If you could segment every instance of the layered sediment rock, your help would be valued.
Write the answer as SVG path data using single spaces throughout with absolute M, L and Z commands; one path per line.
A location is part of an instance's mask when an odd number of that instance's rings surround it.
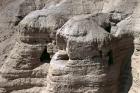
M 44 0 L 0 0 L 0 68 L 9 55 L 10 51 L 12 50 L 14 46 L 16 41 L 15 42 L 16 34 L 15 36 L 16 31 L 15 30 L 15 26 L 17 26 L 20 21 L 29 13 L 32 11 L 39 9 L 41 9 L 43 6 L 44 8 L 45 2 L 42 1 Z
M 131 72 L 131 56 L 133 52 L 133 38 L 130 33 L 119 33 L 117 36 L 113 35 L 105 30 L 99 25 L 102 25 L 105 21 L 102 22 L 100 18 L 98 21 L 98 17 L 102 16 L 103 18 L 103 14 L 98 14 L 100 15 L 88 15 L 78 16 L 71 19 L 58 31 L 57 36 L 57 44 L 59 49 L 60 49 L 54 56 L 51 61 L 47 78 L 47 89 L 41 92 L 44 93 L 90 93 L 88 92 L 95 93 L 127 93 L 131 85 L 129 82 L 133 78 L 130 76 Z M 128 55 L 121 55 L 119 54 L 124 54 L 124 53 Z M 130 40 L 130 43 L 125 41 Z M 101 19 L 104 20 L 106 19 Z
M 1 82 L 0 87 L 5 88 L 6 92 L 10 93 L 8 92 L 17 93 L 13 91 L 23 90 L 21 89 L 27 89 L 27 93 L 30 89 L 30 92 L 28 93 L 38 93 L 35 91 L 40 91 L 41 87 L 43 88 L 44 80 L 47 74 L 47 71 L 50 59 L 46 61 L 46 59 L 45 58 L 45 62 L 40 60 L 42 54 L 44 50 L 46 50 L 47 43 L 45 42 L 50 41 L 49 34 L 45 28 L 36 28 L 35 25 L 31 26 L 29 25 L 25 18 L 19 25 L 19 32 L 18 36 L 17 41 L 14 48 L 11 52 L 10 56 L 8 58 L 5 63 L 0 70 L 3 79 L 1 79 Z M 35 90 L 31 90 L 35 88 L 32 87 L 39 87 Z M 26 90 L 24 90 L 23 93 L 26 92 Z M 46 37 L 47 36 L 49 37 Z
M 0 60 L 6 59 L 4 64 L 0 70 L 1 74 L 0 79 L 0 92 L 5 93 L 41 93 L 39 92 L 48 93 L 71 93 L 75 92 L 86 93 L 90 92 L 93 93 L 127 93 L 132 84 L 132 87 L 129 93 L 139 93 L 139 42 L 139 22 L 138 24 L 139 16 L 139 1 L 137 0 L 92 0 L 25 0 L 1 0 L 0 5 L 2 6 L 0 16 L 1 16 L 0 21 L 1 40 L 0 47 Z M 48 52 L 52 58 L 50 68 L 48 63 L 42 63 L 41 61 L 45 52 L 48 56 Z M 135 50 L 132 61 L 132 73 L 131 72 L 131 56 L 133 52 L 134 44 L 135 43 Z M 18 34 L 13 36 L 13 30 L 19 32 Z M 56 38 L 55 36 L 57 32 L 57 45 L 55 43 Z M 20 27 L 16 30 L 14 29 L 15 25 L 16 26 Z M 132 75 L 133 73 L 133 80 L 133 86 L 132 83 Z M 83 15 L 81 16 L 73 17 L 77 15 Z M 42 60 L 46 62 L 46 58 Z M 134 36 L 133 37 L 132 32 L 134 32 Z M 16 41 L 15 47 L 13 46 Z M 57 50 L 57 46 L 58 46 L 59 51 Z M 8 52 L 12 49 L 11 53 Z M 34 10 L 38 11 L 30 12 Z M 14 40 L 16 36 L 17 40 Z M 133 38 L 135 42 L 133 43 Z M 47 76 L 48 72 L 50 74 Z M 31 13 L 28 15 L 26 14 Z

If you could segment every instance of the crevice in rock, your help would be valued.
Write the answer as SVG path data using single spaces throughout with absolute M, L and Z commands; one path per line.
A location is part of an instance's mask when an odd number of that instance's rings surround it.
M 100 57 L 102 58 L 103 56 L 103 54 L 101 50 L 99 50 Z
M 111 49 L 108 53 L 108 58 L 109 56 L 108 62 L 109 67 L 110 66 L 114 63 L 113 58 L 113 54 Z
M 136 51 L 140 51 L 140 49 L 136 49 Z
M 15 21 L 14 26 L 17 26 L 24 17 L 22 16 L 16 16 L 16 20 Z
M 124 20 L 131 15 L 129 14 L 124 14 L 120 12 L 115 11 L 111 11 L 109 14 L 109 16 L 101 25 L 102 28 L 109 33 L 112 33 L 112 28 L 117 26 L 117 24 Z
M 67 53 L 65 52 L 67 51 L 59 51 L 57 55 L 57 58 L 55 59 L 60 60 L 69 60 L 69 57 Z

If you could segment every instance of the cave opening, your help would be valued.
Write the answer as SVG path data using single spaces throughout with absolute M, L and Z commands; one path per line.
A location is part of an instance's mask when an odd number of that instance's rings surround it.
M 51 58 L 50 55 L 47 50 L 47 46 L 46 46 L 41 55 L 40 60 L 41 62 L 46 63 L 50 63 Z
M 111 23 L 104 22 L 101 26 L 103 29 L 104 27 L 104 31 L 105 30 L 109 33 L 111 33 Z
M 108 32 L 111 33 L 111 24 L 109 22 L 108 27 L 107 25 L 104 29 Z

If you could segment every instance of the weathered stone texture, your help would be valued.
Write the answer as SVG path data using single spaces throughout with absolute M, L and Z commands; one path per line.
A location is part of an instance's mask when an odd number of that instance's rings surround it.
M 0 93 L 129 93 L 139 93 L 140 84 L 139 75 L 140 48 L 139 13 L 140 4 L 139 0 L 70 0 L 0 0 L 0 68 Z M 42 53 L 47 50 L 52 60 L 45 63 L 40 60 Z
M 60 49 L 64 49 L 62 50 L 57 52 L 54 56 L 51 61 L 47 78 L 47 86 L 46 90 L 41 93 L 43 93 L 47 92 L 48 93 L 89 93 L 87 92 L 96 93 L 127 93 L 131 85 L 129 83 L 132 78 L 129 74 L 130 73 L 131 75 L 131 67 L 130 62 L 131 64 L 131 58 L 130 60 L 133 50 L 133 37 L 131 37 L 130 33 L 120 33 L 117 38 L 111 34 L 103 29 L 98 23 L 98 19 L 97 21 L 93 20 L 98 18 L 101 14 L 98 15 L 94 16 L 89 15 L 79 16 L 78 16 L 71 19 L 58 31 L 57 36 L 57 44 L 59 48 Z M 63 55 L 68 55 L 69 59 L 64 59 L 63 60 Z M 129 38 L 130 42 L 126 43 L 124 42 L 128 40 Z M 119 55 L 124 53 L 128 55 Z M 122 71 L 126 69 L 128 70 L 126 71 Z M 61 58 L 58 57 L 62 56 Z M 126 66 L 125 68 L 123 67 Z

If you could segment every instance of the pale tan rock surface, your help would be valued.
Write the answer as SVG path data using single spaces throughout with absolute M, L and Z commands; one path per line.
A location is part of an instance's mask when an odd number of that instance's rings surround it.
M 59 48 L 62 51 L 58 51 L 54 56 L 51 61 L 47 78 L 47 88 L 41 93 L 97 93 L 127 93 L 131 85 L 130 84 L 131 78 L 130 73 L 131 75 L 131 58 L 133 51 L 133 36 L 131 36 L 129 32 L 123 33 L 119 33 L 117 36 L 113 35 L 106 31 L 99 25 L 101 25 L 106 21 L 102 21 L 107 19 L 107 17 L 104 17 L 104 14 L 100 14 L 96 15 L 88 15 L 78 16 L 71 19 L 58 31 L 57 36 L 57 44 Z M 65 59 L 62 57 L 66 55 L 70 58 Z M 102 19 L 98 19 L 101 15 Z M 127 55 L 119 55 L 122 54 L 124 53 Z M 125 41 L 129 40 L 129 42 Z M 103 23 L 98 23 L 101 22 Z
M 139 86 L 140 88 L 139 81 L 139 63 L 140 59 L 139 46 L 140 42 L 139 35 L 139 0 L 72 0 L 0 0 L 0 62 L 0 66 L 4 63 L 0 70 L 1 74 L 0 79 L 0 93 L 67 93 L 76 93 L 74 92 L 83 93 L 127 93 L 131 85 L 132 78 L 131 73 L 133 76 L 133 84 L 129 93 L 140 93 Z M 110 67 L 104 64 L 103 63 L 104 69 L 98 68 L 101 64 L 101 63 L 98 64 L 97 69 L 93 64 L 100 50 L 106 50 L 102 52 L 106 54 L 107 50 L 108 50 L 113 49 L 113 55 L 117 55 L 113 58 L 116 64 L 114 64 Z M 49 63 L 41 63 L 39 58 L 47 45 L 49 54 L 53 57 L 49 67 Z M 110 79 L 118 83 L 112 83 L 112 87 L 106 83 Z M 57 51 L 57 47 L 55 43 L 57 31 L 62 33 L 57 34 L 57 42 L 58 48 L 62 51 Z M 73 17 L 79 15 L 83 15 L 84 14 L 91 14 L 95 16 L 86 15 L 87 20 L 84 16 Z M 98 76 L 102 78 L 105 77 L 104 79 L 96 78 L 89 79 L 88 76 L 94 77 Z M 98 43 L 98 40 L 105 40 L 105 44 Z M 133 47 L 135 47 L 134 53 L 133 57 L 131 62 L 131 57 L 133 51 Z M 106 57 L 99 57 L 99 63 L 100 62 Z M 91 46 L 88 48 L 85 46 L 92 42 Z M 81 81 L 82 79 L 86 81 L 90 80 L 93 83 Z M 103 82 L 102 87 L 97 85 L 102 82 Z M 98 84 L 94 84 L 96 80 L 99 81 Z M 84 88 L 84 83 L 89 86 Z M 95 53 L 94 49 L 98 49 L 97 53 Z M 131 71 L 131 63 L 132 61 L 132 74 Z M 95 59 L 91 58 L 95 54 Z M 88 28 L 87 32 L 83 30 Z M 93 22 L 93 24 L 89 24 L 89 22 Z M 109 41 L 105 39 L 109 37 Z M 107 58 L 104 62 L 108 62 Z M 96 47 L 95 44 L 93 44 L 97 41 Z M 132 33 L 135 35 L 131 37 Z M 90 66 L 86 66 L 85 64 L 90 65 Z M 20 32 L 17 34 L 14 32 Z M 132 43 L 134 38 L 134 44 Z M 78 71 L 77 69 L 83 69 Z M 96 69 L 93 72 L 92 69 Z M 102 73 L 96 73 L 101 71 Z M 107 88 L 103 86 L 105 84 Z M 54 56 L 52 55 L 57 52 Z M 72 17 L 77 18 L 73 19 Z M 69 24 L 71 25 L 69 28 Z M 83 61 L 83 65 L 81 64 Z M 83 20 L 85 21 L 78 21 Z
M 140 11 L 139 6 L 140 8 L 140 0 L 139 2 L 138 0 L 137 5 L 134 11 L 132 21 L 133 19 L 132 26 L 133 24 L 133 28 L 132 28 L 135 33 L 135 41 L 134 39 L 135 47 L 135 51 L 132 58 L 132 66 L 133 80 L 133 85 L 130 91 L 130 93 L 139 93 L 140 91 L 140 62 L 139 64 L 140 60 L 140 31 L 139 24 L 140 26 L 139 21 L 140 16 L 139 18 Z
M 15 28 L 16 24 L 17 26 L 18 24 L 26 15 L 32 11 L 39 9 L 40 9 L 44 6 L 43 2 L 44 4 L 43 0 L 0 0 L 0 68 L 1 66 L 7 57 L 9 53 L 10 49 L 11 51 L 13 47 L 16 41 L 15 42 L 16 35 L 13 33 L 16 33 Z
M 15 32 L 19 30 L 15 30 L 19 22 L 29 13 L 34 10 L 40 9 L 44 6 L 46 1 L 40 0 L 3 0 L 1 3 L 0 22 L 1 40 L 0 47 L 1 47 L 0 51 L 2 51 L 0 55 L 1 57 L 2 62 L 0 61 L 1 65 L 5 59 L 5 64 L 1 67 L 1 73 L 0 75 L 2 75 L 0 79 L 0 93 L 8 93 L 12 92 L 15 93 L 17 92 L 18 93 L 22 92 L 25 93 L 26 90 L 24 90 L 22 89 L 27 89 L 27 93 L 28 92 L 31 93 L 31 91 L 34 93 L 34 90 L 35 88 L 32 89 L 32 87 L 36 86 L 36 92 L 37 93 L 38 93 L 37 90 L 39 91 L 44 81 L 44 77 L 46 77 L 47 70 L 48 65 L 42 65 L 42 63 L 38 62 L 39 61 L 34 59 L 36 58 L 37 60 L 39 56 L 40 58 L 40 55 L 44 49 L 43 45 L 38 45 L 34 46 L 24 43 L 21 42 L 20 39 L 17 38 L 18 35 L 20 35 Z M 13 46 L 15 48 L 12 50 Z M 18 92 L 18 90 L 20 90 L 22 91 Z M 41 53 L 38 53 L 39 50 Z M 36 52 L 33 50 L 37 50 Z M 7 55 L 7 56 L 5 58 L 5 55 Z M 46 69 L 42 69 L 45 67 Z M 11 53 L 8 52 L 11 51 Z M 6 58 L 8 56 L 7 60 Z M 40 47 L 42 46 L 43 48 Z M 29 63 L 32 62 L 34 63 Z

